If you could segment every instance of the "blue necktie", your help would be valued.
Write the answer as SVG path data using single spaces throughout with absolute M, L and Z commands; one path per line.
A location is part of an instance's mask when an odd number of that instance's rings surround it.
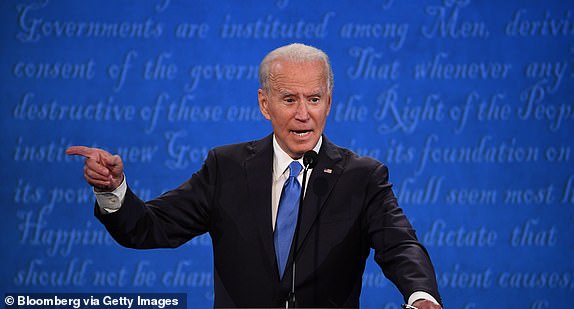
M 282 193 L 280 198 L 276 223 L 274 234 L 274 241 L 277 261 L 279 268 L 279 275 L 282 279 L 286 265 L 297 221 L 298 212 L 301 189 L 300 182 L 296 179 L 302 168 L 301 164 L 297 161 L 293 161 L 289 166 L 290 174 L 283 187 Z

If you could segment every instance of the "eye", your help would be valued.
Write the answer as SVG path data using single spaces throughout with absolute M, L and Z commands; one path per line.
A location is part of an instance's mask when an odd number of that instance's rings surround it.
M 311 97 L 310 100 L 311 103 L 316 104 L 320 103 L 321 100 L 320 97 Z
M 283 98 L 283 101 L 287 103 L 291 104 L 296 102 L 294 98 L 292 97 L 287 97 Z

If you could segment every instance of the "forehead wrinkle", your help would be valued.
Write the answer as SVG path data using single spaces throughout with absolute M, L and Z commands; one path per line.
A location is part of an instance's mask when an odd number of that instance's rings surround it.
M 304 87 L 311 84 L 318 84 L 317 89 L 321 89 L 321 93 L 325 92 L 323 89 L 328 86 L 328 77 L 323 66 L 317 75 L 308 77 L 308 80 L 297 80 L 292 78 L 290 74 L 285 73 L 286 67 L 292 63 L 288 61 L 276 61 L 271 66 L 269 71 L 268 78 L 270 88 L 280 90 L 283 88 L 291 88 Z M 305 62 L 296 64 L 302 65 L 301 70 L 306 70 L 305 66 L 313 65 L 315 62 Z
M 325 79 L 321 77 L 315 78 L 308 81 L 293 80 L 289 79 L 287 75 L 283 74 L 276 74 L 272 80 L 270 79 L 270 88 L 274 90 L 281 95 L 290 95 L 301 94 L 305 96 L 323 95 L 326 91 Z M 315 87 L 308 91 L 309 86 L 315 86 Z
M 279 73 L 275 73 L 274 70 L 271 70 L 268 77 L 269 82 L 271 86 L 274 86 L 276 83 L 279 78 L 280 80 L 280 75 L 283 75 Z

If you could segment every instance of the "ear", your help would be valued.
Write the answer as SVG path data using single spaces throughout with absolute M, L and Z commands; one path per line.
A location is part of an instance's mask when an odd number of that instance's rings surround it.
M 260 110 L 263 116 L 268 120 L 270 120 L 269 105 L 269 100 L 267 95 L 264 90 L 260 89 L 258 91 L 258 99 Z
M 332 104 L 332 92 L 330 91 L 328 95 L 327 102 L 326 101 L 327 106 L 327 110 L 326 113 L 327 117 L 329 115 Z

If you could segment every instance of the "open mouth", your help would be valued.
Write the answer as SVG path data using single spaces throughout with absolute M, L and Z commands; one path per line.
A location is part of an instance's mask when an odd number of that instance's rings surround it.
M 298 136 L 303 137 L 308 135 L 312 133 L 312 130 L 292 130 L 289 132 Z

